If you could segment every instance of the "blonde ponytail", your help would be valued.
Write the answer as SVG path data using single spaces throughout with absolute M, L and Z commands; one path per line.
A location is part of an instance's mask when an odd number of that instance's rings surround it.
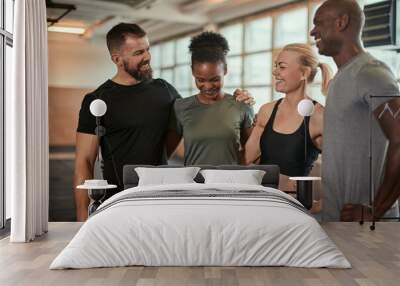
M 322 94 L 326 96 L 328 92 L 329 81 L 331 80 L 332 76 L 332 72 L 328 64 L 324 63 L 319 63 L 318 66 L 321 70 L 322 76 L 321 90 Z

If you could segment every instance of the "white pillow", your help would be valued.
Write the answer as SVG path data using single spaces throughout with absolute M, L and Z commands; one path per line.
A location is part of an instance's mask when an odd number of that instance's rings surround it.
M 263 177 L 266 172 L 261 170 L 213 170 L 203 170 L 200 172 L 204 178 L 206 183 L 231 183 L 242 184 L 257 185 L 261 185 Z
M 201 168 L 197 167 L 193 167 L 171 168 L 154 168 L 138 167 L 134 169 L 138 175 L 139 179 L 138 186 L 159 185 L 170 184 L 174 184 L 195 183 L 194 179 Z

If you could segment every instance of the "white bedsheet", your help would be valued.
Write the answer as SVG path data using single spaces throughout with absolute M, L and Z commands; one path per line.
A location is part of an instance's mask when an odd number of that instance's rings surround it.
M 112 197 L 101 205 L 98 213 L 89 218 L 72 240 L 51 264 L 50 269 L 104 267 L 135 265 L 156 266 L 203 266 L 207 265 L 222 266 L 280 266 L 350 268 L 350 264 L 341 252 L 329 238 L 315 219 L 292 205 L 258 198 L 212 197 L 153 198 L 149 199 L 127 200 L 115 203 L 119 198 L 146 191 L 217 189 L 221 191 L 260 190 L 283 197 L 299 204 L 295 199 L 275 189 L 252 185 L 210 184 L 182 184 L 176 185 L 138 187 L 126 190 Z

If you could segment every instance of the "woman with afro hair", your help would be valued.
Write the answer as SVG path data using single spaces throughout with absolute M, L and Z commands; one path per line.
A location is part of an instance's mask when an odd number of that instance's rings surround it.
M 184 138 L 184 165 L 196 165 L 207 164 L 211 165 L 238 164 L 243 163 L 243 154 L 242 149 L 251 133 L 254 115 L 252 107 L 245 103 L 237 101 L 233 95 L 223 92 L 224 78 L 228 70 L 226 59 L 229 48 L 227 41 L 222 35 L 212 32 L 204 32 L 192 38 L 189 47 L 191 55 L 191 64 L 192 74 L 199 92 L 192 96 L 176 100 L 174 107 L 178 125 L 178 130 Z

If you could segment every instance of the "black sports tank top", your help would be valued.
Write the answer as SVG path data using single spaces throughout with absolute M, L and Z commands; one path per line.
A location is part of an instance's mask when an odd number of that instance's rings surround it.
M 310 118 L 309 116 L 305 117 L 305 126 L 304 121 L 294 133 L 288 134 L 284 134 L 273 131 L 273 126 L 278 107 L 282 100 L 283 99 L 279 99 L 274 107 L 271 115 L 265 127 L 260 140 L 260 147 L 261 153 L 260 164 L 275 164 L 280 166 L 280 173 L 289 176 L 307 176 L 311 170 L 314 162 L 317 158 L 320 151 L 313 143 L 309 134 L 309 124 Z M 305 144 L 307 144 L 307 148 L 305 151 Z M 307 157 L 305 154 L 307 151 Z

